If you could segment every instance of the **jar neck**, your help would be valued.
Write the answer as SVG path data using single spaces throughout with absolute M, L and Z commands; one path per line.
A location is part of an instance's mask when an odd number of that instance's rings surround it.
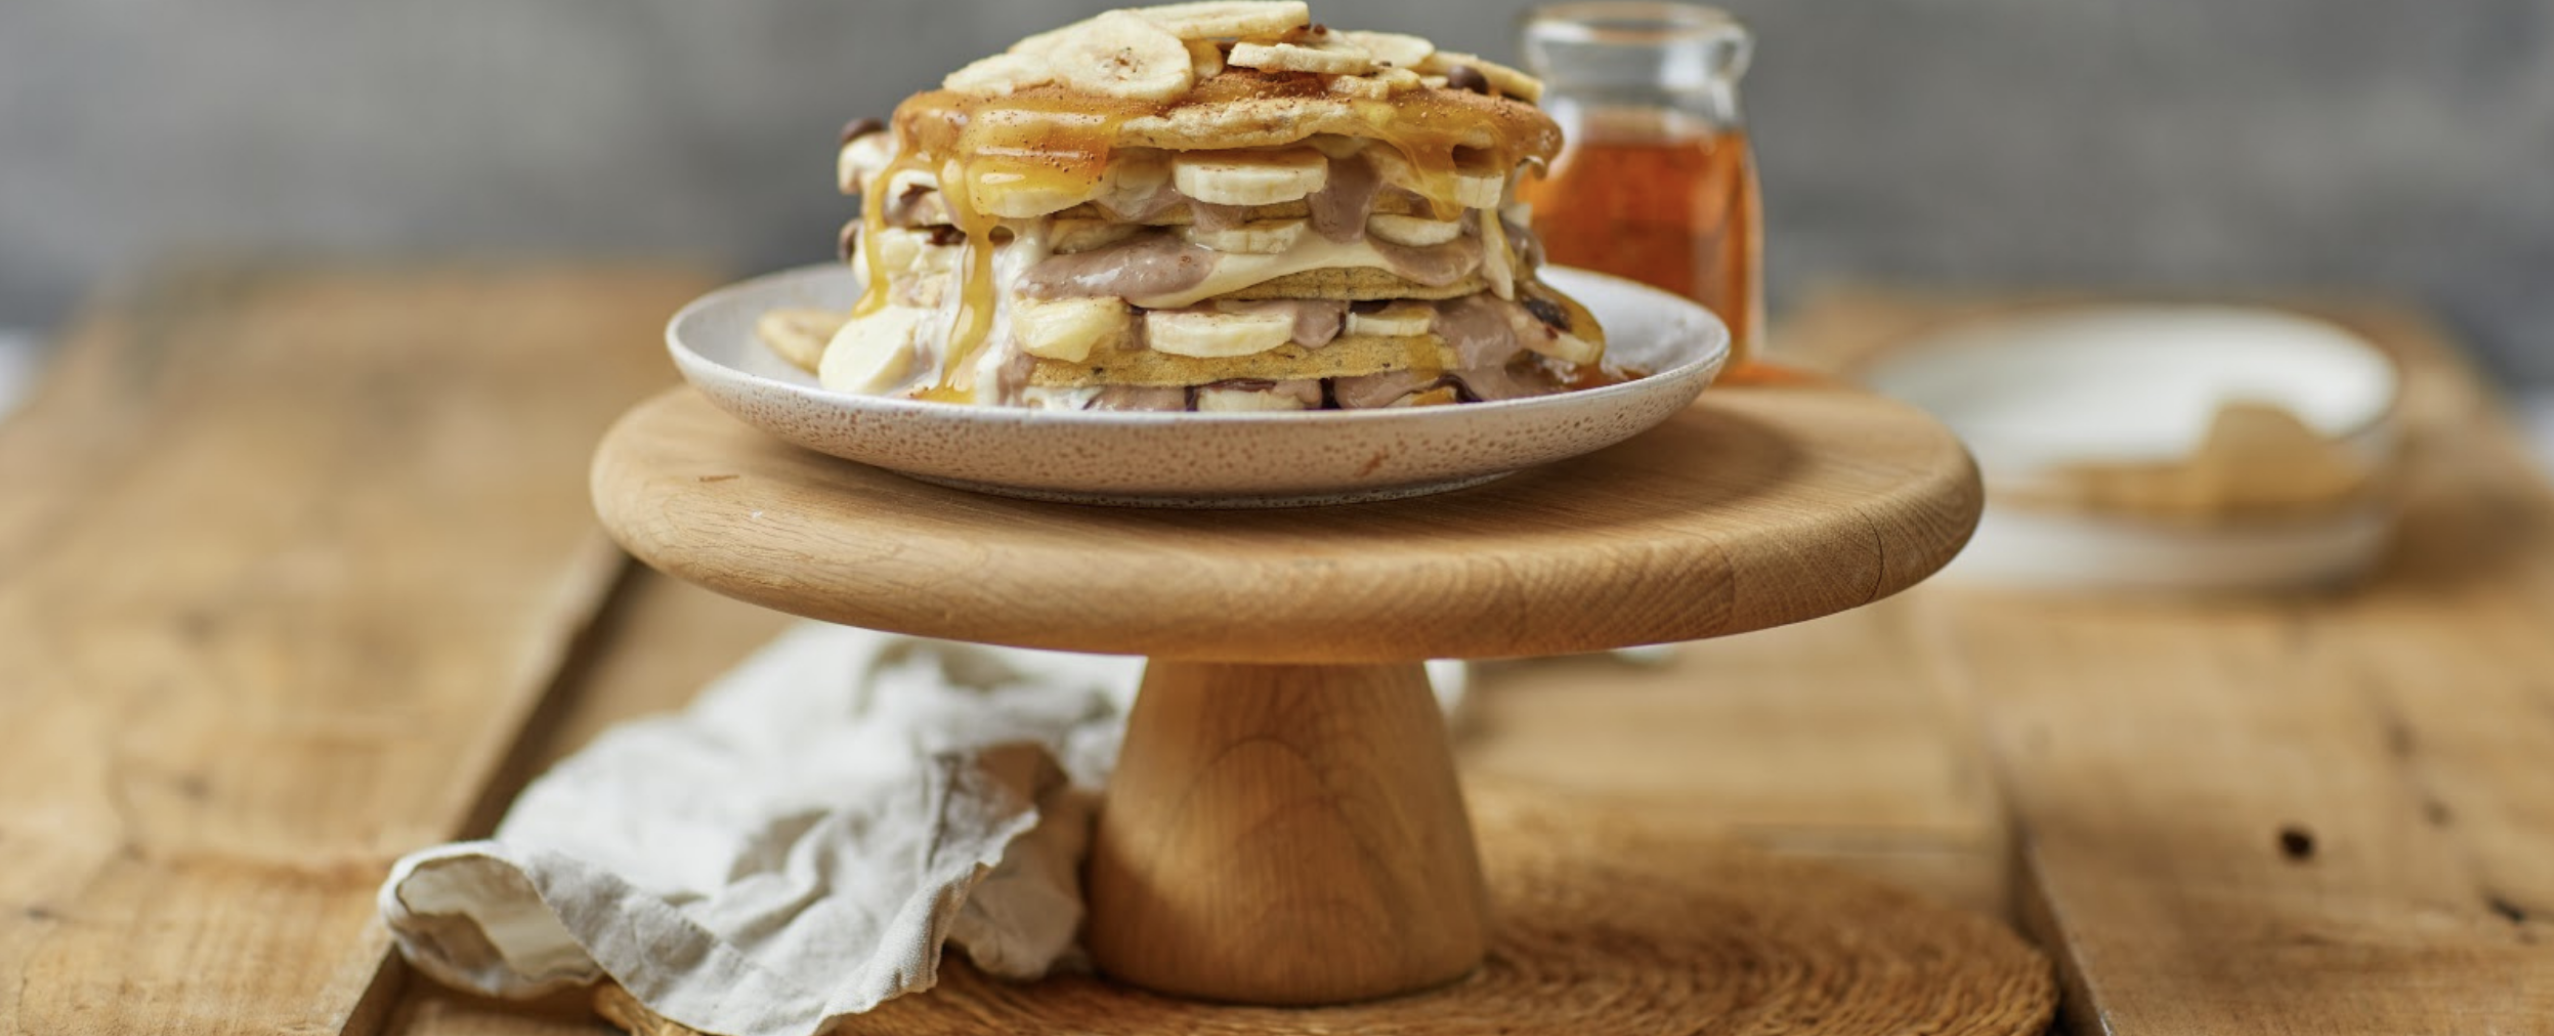
M 1696 4 L 1634 0 L 1603 0 L 1549 5 L 1529 10 L 1522 23 L 1521 46 L 1528 68 L 1547 83 L 1546 105 L 1565 123 L 1605 118 L 1608 112 L 1648 109 L 1669 113 L 1678 120 L 1727 129 L 1741 125 L 1737 86 L 1751 56 L 1752 36 L 1734 18 L 1719 9 Z

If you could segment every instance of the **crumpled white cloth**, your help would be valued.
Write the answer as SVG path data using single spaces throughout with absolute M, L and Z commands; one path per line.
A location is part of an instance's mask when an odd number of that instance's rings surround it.
M 526 788 L 491 839 L 434 847 L 399 860 L 379 894 L 380 912 L 405 958 L 434 980 L 489 996 L 526 999 L 610 977 L 661 1017 L 721 1036 L 811 1036 L 895 996 L 932 987 L 944 939 L 989 973 L 1023 980 L 1078 961 L 1079 870 L 1097 792 L 1112 764 L 1143 660 L 983 647 L 812 624 L 795 628 L 715 683 L 686 711 L 618 726 Z M 1442 698 L 1460 694 L 1460 668 L 1435 671 Z

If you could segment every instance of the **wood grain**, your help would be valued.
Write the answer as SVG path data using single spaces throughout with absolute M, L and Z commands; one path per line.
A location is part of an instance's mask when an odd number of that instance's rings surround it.
M 1328 1004 L 1408 993 L 1454 980 L 1479 965 L 1487 937 L 1486 892 L 1436 702 L 1418 663 L 1377 666 L 1257 666 L 1157 661 L 1149 665 L 1099 819 L 1086 872 L 1086 945 L 1108 975 L 1159 992 L 1243 1004 Z
M 0 1031 L 31 1033 L 313 1033 L 374 1027 L 396 991 L 371 896 L 392 856 L 461 833 L 622 562 L 592 527 L 575 476 L 609 416 L 665 379 L 657 362 L 621 362 L 699 282 L 673 273 L 509 271 L 208 277 L 142 293 L 74 333 L 59 376 L 0 435 L 0 565 L 0 917 Z
M 647 403 L 616 427 L 597 455 L 592 485 L 603 522 L 636 556 L 665 571 L 771 608 L 864 627 L 992 643 L 1218 661 L 1339 663 L 1546 654 L 1733 634 L 1808 619 L 1882 599 L 1933 572 L 1965 542 L 1980 504 L 1974 465 L 1945 430 L 1913 410 L 1849 390 L 1803 388 L 1720 391 L 1657 429 L 1610 449 L 1453 494 L 1347 507 L 1215 512 L 1096 508 L 996 499 L 932 486 L 782 445 L 681 391 Z
M 1065 976 L 1026 986 L 988 980 L 962 965 L 945 967 L 941 986 L 929 994 L 892 1001 L 846 1027 L 846 1036 L 948 1036 L 989 1032 L 1070 1032 L 1106 1036 L 1157 1036 L 1164 1033 L 1371 1034 L 1442 1036 L 1543 1033 L 1783 1033 L 1798 1036 L 1897 1036 L 1901 1034 L 2036 1036 L 2046 1029 L 2056 996 L 2046 963 L 2002 926 L 1815 864 L 1774 858 L 1721 841 L 1662 834 L 1646 821 L 1565 796 L 1494 783 L 1475 796 L 1497 925 L 1486 965 L 1464 980 L 1425 993 L 1360 1004 L 1310 1009 L 1225 1006 L 1154 996 L 1113 983 Z
M 2394 353 L 2408 376 L 2404 415 L 2416 445 L 2398 542 L 2382 571 L 2349 592 L 2267 598 L 2109 599 L 1930 588 L 1916 598 L 1920 668 L 1972 702 L 2022 835 L 2026 914 L 2065 972 L 2073 1027 L 2084 1033 L 2444 1034 L 2554 1032 L 2554 689 L 2554 641 L 2554 496 L 2480 386 L 2432 327 L 2381 306 L 2331 301 L 2302 308 L 2359 330 Z M 1914 331 L 2016 304 L 1866 295 L 1830 297 L 1799 341 L 1843 363 Z
M 1524 782 L 1614 804 L 1658 829 L 1733 840 L 1871 875 L 1988 917 L 2009 914 L 2012 846 L 2003 803 L 1966 702 L 1910 664 L 1923 632 L 1913 620 L 1936 588 L 1923 585 L 1876 605 L 1774 630 L 1677 646 L 1663 658 L 1643 663 L 1605 654 L 1476 665 L 1474 688 L 1458 725 L 1458 758 L 1467 781 Z

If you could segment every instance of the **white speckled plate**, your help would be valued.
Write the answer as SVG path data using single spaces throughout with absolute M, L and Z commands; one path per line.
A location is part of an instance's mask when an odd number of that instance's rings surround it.
M 1520 400 L 1391 410 L 1242 413 L 1061 412 L 915 401 L 832 392 L 767 349 L 752 332 L 757 315 L 781 305 L 849 309 L 858 291 L 848 266 L 827 264 L 776 273 L 722 288 L 685 307 L 668 325 L 669 350 L 687 380 L 723 410 L 775 436 L 820 452 L 938 483 L 995 494 L 1086 503 L 1198 507 L 1268 507 L 1392 499 L 1470 486 L 1531 466 L 1594 451 L 1650 428 L 1689 404 L 1719 371 L 1728 353 L 1728 332 L 1712 314 L 1689 301 L 1625 280 L 1573 269 L 1546 268 L 1546 280 L 1590 307 L 1606 329 L 1614 361 L 1655 372 L 1627 384 Z

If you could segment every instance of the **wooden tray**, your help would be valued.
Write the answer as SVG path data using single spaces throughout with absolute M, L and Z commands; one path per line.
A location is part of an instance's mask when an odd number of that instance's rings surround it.
M 712 281 L 680 270 L 518 268 L 213 271 L 102 299 L 67 337 L 38 396 L 0 428 L 0 1032 L 394 1033 L 400 1036 L 564 1036 L 597 1031 L 586 1001 L 490 1006 L 405 978 L 371 914 L 389 859 L 427 843 L 484 833 L 524 778 L 621 718 L 672 708 L 791 619 L 642 571 L 632 573 L 594 527 L 581 476 L 608 422 L 673 380 L 654 343 L 665 316 Z M 2383 343 L 2405 363 L 2418 454 L 2401 543 L 2377 580 L 2348 594 L 2230 603 L 2062 601 L 1925 587 L 1823 620 L 1686 646 L 1648 669 L 1601 657 L 1502 664 L 1479 673 L 1455 753 L 1484 810 L 1499 783 L 1635 811 L 1641 831 L 1702 849 L 1735 841 L 1888 881 L 1979 918 L 2029 903 L 2030 932 L 2055 955 L 2080 1032 L 2398 1034 L 2554 1031 L 2554 777 L 2545 616 L 2554 604 L 2554 496 L 2492 400 L 2435 326 L 2398 308 L 2350 298 L 2296 303 Z M 1848 356 L 1958 317 L 2032 300 L 1859 292 L 1815 298 L 1775 336 L 1789 356 Z M 1499 823 L 1482 811 L 1474 824 L 1498 860 Z

